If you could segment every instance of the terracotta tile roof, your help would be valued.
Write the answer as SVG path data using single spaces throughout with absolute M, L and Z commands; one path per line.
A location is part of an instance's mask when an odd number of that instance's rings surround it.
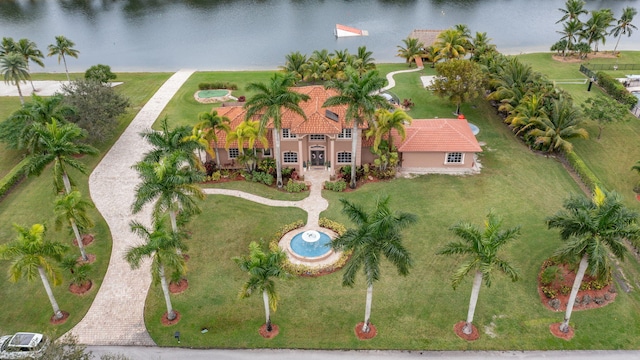
M 463 119 L 433 119 L 429 120 L 419 119 L 414 119 L 411 125 L 405 128 L 406 137 L 403 142 L 395 130 L 391 131 L 394 141 L 400 152 L 483 152 L 471 130 L 467 121 Z
M 227 106 L 221 107 L 215 109 L 219 116 L 227 116 L 230 120 L 230 128 L 233 129 L 239 125 L 245 118 L 245 111 L 242 106 Z M 224 148 L 226 143 L 226 133 L 222 131 L 217 131 L 216 133 L 218 140 L 218 144 L 219 148 Z M 270 129 L 268 130 L 266 135 L 269 143 L 269 148 L 273 148 L 272 134 Z M 233 141 L 229 146 L 229 148 L 239 148 L 237 141 Z M 259 141 L 255 141 L 255 148 L 263 148 L 263 145 Z M 248 147 L 248 143 L 244 143 L 244 148 Z M 213 143 L 211 146 L 214 147 Z

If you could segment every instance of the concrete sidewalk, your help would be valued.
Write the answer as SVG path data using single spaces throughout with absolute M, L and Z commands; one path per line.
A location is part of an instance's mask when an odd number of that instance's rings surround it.
M 139 112 L 128 127 L 94 170 L 89 178 L 89 187 L 92 199 L 109 226 L 113 240 L 112 251 L 108 270 L 96 297 L 87 314 L 70 332 L 77 336 L 79 343 L 90 345 L 156 345 L 147 332 L 144 322 L 144 309 L 147 293 L 151 282 L 150 263 L 145 261 L 139 270 L 132 270 L 123 257 L 126 250 L 130 247 L 141 243 L 140 239 L 130 231 L 129 224 L 132 219 L 146 224 L 150 224 L 151 210 L 149 206 L 135 216 L 131 214 L 131 206 L 135 197 L 135 188 L 139 181 L 137 173 L 131 168 L 151 147 L 139 137 L 139 133 L 150 128 L 166 105 L 178 90 L 194 71 L 190 70 L 180 70 L 167 80 Z M 107 239 L 96 239 L 96 241 L 107 241 Z

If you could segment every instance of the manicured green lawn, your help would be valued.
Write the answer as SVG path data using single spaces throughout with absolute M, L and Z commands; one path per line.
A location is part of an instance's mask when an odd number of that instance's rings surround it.
M 280 191 L 273 187 L 268 187 L 265 185 L 247 181 L 234 181 L 232 182 L 210 183 L 201 185 L 204 188 L 214 188 L 238 190 L 250 193 L 269 199 L 291 201 L 295 201 L 304 199 L 309 195 L 309 191 L 297 193 L 289 193 L 285 191 Z
M 32 284 L 22 280 L 15 284 L 8 281 L 7 273 L 9 266 L 9 261 L 0 261 L 0 302 L 5 305 L 0 313 L 0 333 L 4 334 L 19 331 L 47 332 L 59 337 L 81 320 L 89 308 L 105 274 L 111 253 L 111 235 L 106 223 L 95 208 L 89 213 L 96 223 L 96 227 L 92 231 L 96 238 L 95 242 L 86 248 L 88 253 L 95 254 L 97 259 L 89 276 L 94 282 L 94 288 L 85 296 L 75 296 L 67 290 L 69 283 L 66 279 L 62 285 L 54 288 L 54 293 L 61 308 L 70 313 L 70 318 L 65 324 L 57 326 L 50 325 L 48 320 L 53 312 L 39 277 Z M 21 183 L 0 202 L 0 244 L 14 240 L 16 236 L 12 226 L 13 222 L 28 227 L 35 223 L 45 223 L 49 227 L 46 237 L 70 244 L 73 237 L 66 228 L 55 231 L 53 219 L 53 186 L 51 178 L 51 169 L 46 169 L 40 177 L 27 179 Z M 81 159 L 91 171 L 144 104 L 171 74 L 161 73 L 118 73 L 118 80 L 125 83 L 116 88 L 130 98 L 132 106 L 127 113 L 121 117 L 117 136 L 103 144 L 97 145 L 101 153 L 98 157 L 86 157 Z M 79 189 L 85 197 L 89 196 L 87 176 L 71 171 L 72 178 L 76 180 Z M 73 253 L 79 253 L 76 248 L 72 248 Z M 20 107 L 17 101 L 16 108 Z M 6 163 L 3 159 L 0 164 Z

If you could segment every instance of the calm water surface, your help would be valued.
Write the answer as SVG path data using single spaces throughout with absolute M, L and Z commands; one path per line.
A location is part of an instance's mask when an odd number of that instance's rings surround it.
M 43 53 L 56 35 L 64 35 L 74 41 L 80 53 L 79 59 L 68 59 L 70 71 L 83 71 L 89 66 L 100 63 L 107 64 L 117 71 L 172 71 L 182 68 L 205 70 L 272 69 L 283 64 L 285 55 L 295 50 L 308 54 L 317 49 L 348 49 L 353 52 L 360 46 L 366 45 L 378 62 L 398 62 L 396 46 L 414 29 L 444 29 L 459 23 L 467 24 L 473 33 L 486 31 L 501 52 L 508 53 L 546 51 L 561 36 L 556 33 L 562 26 L 554 23 L 562 16 L 558 9 L 565 1 L 551 0 L 395 0 L 272 0 L 180 1 L 52 0 L 0 0 L 0 37 L 28 38 L 36 42 Z M 639 0 L 587 1 L 587 9 L 611 8 L 617 18 L 625 6 L 640 8 Z M 336 22 L 370 31 L 368 37 L 335 39 L 333 32 Z M 640 50 L 640 30 L 631 37 L 622 39 L 619 48 Z M 65 71 L 55 58 L 47 58 L 45 71 Z M 612 50 L 616 40 L 610 37 L 602 50 Z M 633 23 L 640 26 L 640 15 Z

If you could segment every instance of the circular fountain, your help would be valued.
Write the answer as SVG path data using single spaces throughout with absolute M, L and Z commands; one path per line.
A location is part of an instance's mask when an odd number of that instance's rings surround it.
M 291 263 L 310 266 L 324 266 L 332 263 L 339 259 L 341 252 L 336 253 L 331 247 L 331 240 L 337 237 L 337 233 L 325 228 L 319 228 L 311 229 L 307 228 L 294 230 L 285 234 L 279 242 L 280 247 L 284 249 Z

